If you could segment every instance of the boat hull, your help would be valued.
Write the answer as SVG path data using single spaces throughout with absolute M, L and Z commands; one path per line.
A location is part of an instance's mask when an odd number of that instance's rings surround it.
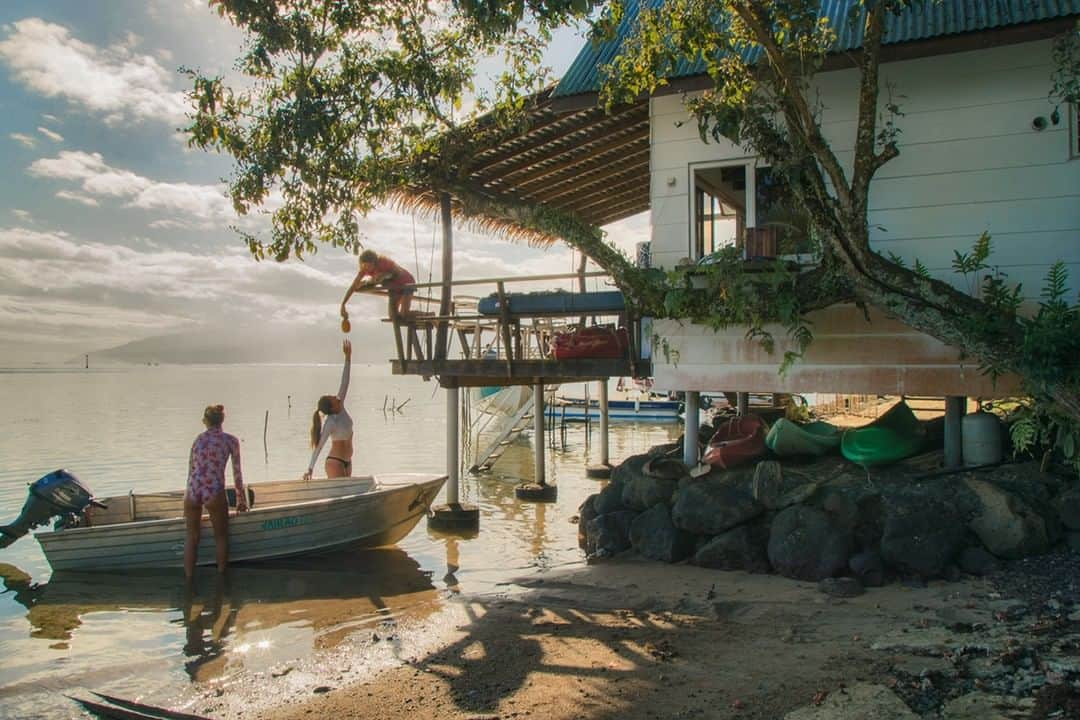
M 608 416 L 610 420 L 669 421 L 678 421 L 681 403 L 674 401 L 655 401 L 651 400 L 639 401 L 626 400 L 628 401 L 608 401 Z M 545 407 L 545 413 L 549 418 L 573 420 L 582 420 L 586 417 L 597 420 L 601 417 L 597 400 L 590 400 L 587 409 L 583 400 L 562 399 L 560 404 L 550 404 Z
M 322 552 L 348 547 L 373 547 L 394 544 L 410 532 L 429 507 L 445 481 L 445 476 L 403 474 L 356 480 L 352 487 L 342 480 L 313 480 L 308 486 L 297 483 L 266 483 L 251 486 L 257 501 L 252 510 L 229 517 L 229 556 L 231 562 L 267 559 Z M 181 515 L 164 518 L 81 527 L 38 533 L 37 538 L 53 570 L 83 570 L 87 571 L 182 567 L 186 525 Z M 209 520 L 204 515 L 198 563 L 204 565 L 214 563 L 214 539 Z M 308 492 L 274 493 L 288 485 Z M 261 495 L 272 499 L 270 505 L 259 504 Z M 319 494 L 320 489 L 327 496 L 303 500 Z M 301 501 L 286 501 L 295 496 Z

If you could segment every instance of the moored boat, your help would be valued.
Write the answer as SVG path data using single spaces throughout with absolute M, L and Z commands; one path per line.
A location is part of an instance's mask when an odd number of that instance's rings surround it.
M 781 417 L 773 424 L 765 438 L 765 445 L 779 457 L 808 456 L 821 456 L 836 450 L 841 442 L 841 430 L 835 426 L 823 421 L 816 421 L 806 424 L 799 424 Z
M 865 467 L 889 464 L 909 457 L 919 452 L 925 441 L 925 429 L 905 402 L 901 401 L 867 426 L 847 430 L 843 434 L 841 442 L 841 452 L 846 459 Z
M 446 475 L 392 474 L 375 476 L 254 483 L 248 487 L 251 510 L 229 517 L 229 561 L 249 561 L 322 552 L 347 547 L 374 547 L 393 544 L 405 537 L 426 513 L 446 479 Z M 178 568 L 182 566 L 185 535 L 182 490 L 94 499 L 94 505 L 65 514 L 54 529 L 35 534 L 53 570 L 121 570 L 135 568 Z M 214 563 L 214 541 L 209 521 L 204 516 L 200 547 L 200 564 Z
M 748 414 L 720 422 L 702 458 L 703 463 L 724 469 L 729 469 L 752 461 L 759 458 L 765 454 L 766 424 L 759 416 Z

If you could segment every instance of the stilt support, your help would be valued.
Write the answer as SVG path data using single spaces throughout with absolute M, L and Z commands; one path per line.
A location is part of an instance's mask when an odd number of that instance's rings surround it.
M 966 397 L 960 396 L 950 396 L 945 398 L 944 456 L 944 463 L 945 469 L 955 469 L 961 467 L 963 463 L 962 452 L 962 442 L 961 423 L 966 407 Z
M 586 477 L 602 479 L 610 477 L 612 469 L 609 457 L 609 410 L 607 377 L 599 382 L 599 390 L 598 407 L 600 419 L 600 464 L 586 467 Z
M 740 417 L 747 414 L 749 406 L 749 392 L 737 392 L 737 412 Z
M 537 381 L 534 386 L 534 482 L 522 484 L 515 489 L 515 495 L 520 500 L 538 502 L 554 502 L 557 497 L 557 487 L 546 484 L 545 453 L 546 449 L 545 428 L 544 385 L 542 381 Z
M 460 503 L 460 469 L 459 452 L 460 448 L 459 425 L 459 388 L 450 386 L 446 390 L 447 396 L 447 416 L 446 465 L 448 478 L 446 484 L 446 504 L 432 508 L 428 521 L 429 528 L 447 532 L 475 532 L 479 524 L 479 507 Z
M 698 391 L 686 391 L 684 406 L 684 437 L 683 462 L 689 468 L 695 467 L 698 462 L 698 448 L 700 395 Z

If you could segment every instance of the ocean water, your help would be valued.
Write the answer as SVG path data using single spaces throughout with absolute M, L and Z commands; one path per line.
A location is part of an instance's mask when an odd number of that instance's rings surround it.
M 309 692 L 312 685 L 344 682 L 340 668 L 347 665 L 353 678 L 401 660 L 402 643 L 424 634 L 441 608 L 460 595 L 498 592 L 512 579 L 584 563 L 572 519 L 582 501 L 602 484 L 585 477 L 584 466 L 599 459 L 596 424 L 589 435 L 583 425 L 570 425 L 548 434 L 547 479 L 560 487 L 557 504 L 525 505 L 514 498 L 515 483 L 533 479 L 533 440 L 526 436 L 513 445 L 489 475 L 463 475 L 461 498 L 481 507 L 480 533 L 474 538 L 457 538 L 430 532 L 422 521 L 398 547 L 235 567 L 223 582 L 211 570 L 200 574 L 193 592 L 186 591 L 178 572 L 125 574 L 52 573 L 34 538 L 27 536 L 0 552 L 0 717 L 82 717 L 66 694 L 94 690 L 180 707 L 197 699 L 265 686 Z M 244 475 L 248 482 L 300 477 L 311 454 L 306 440 L 316 397 L 337 391 L 341 366 L 326 365 L 256 366 L 117 366 L 112 368 L 0 370 L 0 524 L 12 521 L 23 504 L 28 483 L 61 466 L 73 472 L 99 496 L 184 487 L 188 452 L 206 404 L 222 403 L 226 409 L 225 429 L 240 438 Z M 354 420 L 354 466 L 358 474 L 386 472 L 445 472 L 445 398 L 435 383 L 390 375 L 387 366 L 354 366 L 347 406 Z M 612 424 L 609 453 L 614 461 L 678 436 L 678 425 Z M 466 466 L 485 438 L 469 437 L 461 459 Z

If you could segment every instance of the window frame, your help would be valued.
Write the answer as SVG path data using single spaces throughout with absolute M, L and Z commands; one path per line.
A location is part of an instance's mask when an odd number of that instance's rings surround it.
M 741 166 L 745 168 L 746 198 L 745 219 L 744 224 L 745 228 L 755 227 L 756 217 L 755 198 L 756 178 L 755 171 L 757 164 L 757 156 L 746 156 L 716 161 L 689 162 L 687 168 L 688 237 L 687 256 L 693 264 L 697 262 L 704 256 L 698 252 L 699 242 L 698 231 L 701 217 L 698 212 L 698 192 L 696 175 L 699 171 Z M 737 238 L 738 246 L 742 247 L 745 238 Z

